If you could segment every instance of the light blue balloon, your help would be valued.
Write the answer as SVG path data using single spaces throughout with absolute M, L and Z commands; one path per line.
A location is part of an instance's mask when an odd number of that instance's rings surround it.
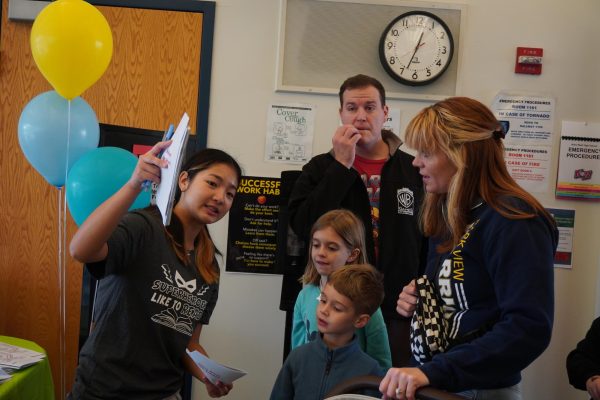
M 95 112 L 82 98 L 77 97 L 70 102 L 71 111 L 69 119 L 69 101 L 59 95 L 54 91 L 48 91 L 33 98 L 24 108 L 19 119 L 18 130 L 19 143 L 26 158 L 37 171 L 51 184 L 57 187 L 63 187 L 67 173 L 67 156 L 69 169 L 77 160 L 87 152 L 97 147 L 99 142 L 99 125 Z
M 128 151 L 115 147 L 100 147 L 87 153 L 76 162 L 69 172 L 66 185 L 66 195 L 68 208 L 77 225 L 81 225 L 85 220 L 98 206 L 115 193 L 128 181 L 137 163 L 137 157 Z M 130 209 L 144 208 L 150 204 L 151 191 L 142 191 L 138 196 Z

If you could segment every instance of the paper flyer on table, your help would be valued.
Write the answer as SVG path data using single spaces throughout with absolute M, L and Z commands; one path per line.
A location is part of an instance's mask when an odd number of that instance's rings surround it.
M 174 199 L 175 192 L 178 182 L 178 172 L 183 159 L 188 136 L 188 130 L 189 116 L 185 112 L 172 137 L 172 144 L 164 151 L 162 159 L 169 161 L 168 168 L 161 168 L 161 180 L 159 185 L 157 186 L 153 201 L 158 207 L 163 217 L 163 222 L 165 226 L 169 225 Z
M 0 383 L 7 380 L 11 378 L 11 375 L 6 372 L 1 368 L 0 369 Z
M 15 370 L 23 368 L 36 363 L 45 358 L 45 354 L 28 349 L 18 346 L 0 342 L 0 367 L 4 369 L 5 373 L 9 369 L 13 369 Z
M 229 384 L 247 374 L 245 371 L 229 367 L 218 363 L 197 351 L 190 351 L 186 349 L 186 352 L 199 367 L 208 379 L 214 384 L 218 381 Z

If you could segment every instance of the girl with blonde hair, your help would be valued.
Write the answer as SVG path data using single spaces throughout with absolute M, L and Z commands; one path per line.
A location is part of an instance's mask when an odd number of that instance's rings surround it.
M 313 225 L 310 236 L 308 263 L 304 274 L 301 279 L 304 286 L 296 300 L 292 325 L 292 349 L 315 339 L 318 334 L 316 311 L 318 302 L 318 298 L 330 274 L 348 264 L 366 264 L 365 237 L 364 226 L 360 220 L 351 212 L 347 210 L 332 210 L 322 215 Z M 378 361 L 381 366 L 386 369 L 391 366 L 391 356 L 386 327 L 379 307 L 366 326 L 357 330 L 357 334 L 362 350 Z

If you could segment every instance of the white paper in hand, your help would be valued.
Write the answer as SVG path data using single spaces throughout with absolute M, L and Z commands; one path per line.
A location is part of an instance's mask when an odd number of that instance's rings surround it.
M 199 367 L 207 378 L 214 384 L 218 381 L 228 384 L 232 383 L 233 381 L 242 377 L 247 374 L 245 371 L 229 367 L 218 363 L 212 360 L 201 353 L 195 350 L 191 352 L 186 349 L 186 352 Z
M 169 226 L 173 206 L 175 193 L 178 183 L 178 173 L 183 160 L 188 137 L 188 130 L 189 116 L 185 112 L 173 135 L 171 144 L 163 153 L 162 159 L 166 160 L 170 163 L 167 168 L 161 168 L 161 180 L 156 189 L 155 198 L 155 202 L 159 209 L 163 218 L 163 222 L 165 226 Z

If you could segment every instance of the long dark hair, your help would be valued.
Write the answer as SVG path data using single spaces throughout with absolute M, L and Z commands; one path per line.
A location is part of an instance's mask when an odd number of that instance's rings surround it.
M 195 263 L 196 268 L 206 283 L 210 284 L 218 282 L 219 278 L 219 270 L 215 255 L 221 255 L 213 241 L 206 226 L 204 226 L 195 240 L 194 246 L 196 250 Z M 197 152 L 182 166 L 179 174 L 187 172 L 190 183 L 198 173 L 211 167 L 218 164 L 224 164 L 230 166 L 236 173 L 238 182 L 240 181 L 242 174 L 241 168 L 236 160 L 226 152 L 218 149 L 207 148 Z M 186 264 L 190 262 L 190 258 L 185 249 L 183 243 L 183 225 L 177 216 L 173 213 L 171 219 L 171 223 L 166 229 L 167 236 L 171 245 L 180 261 Z M 178 185 L 175 195 L 175 205 L 179 200 L 182 194 Z

